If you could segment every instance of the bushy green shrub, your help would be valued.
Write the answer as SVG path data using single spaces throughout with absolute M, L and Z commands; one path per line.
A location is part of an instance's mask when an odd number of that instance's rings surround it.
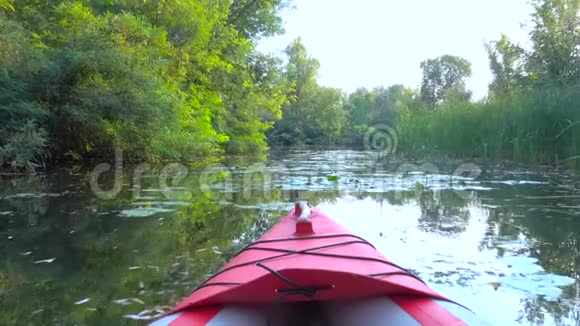
M 236 152 L 267 150 L 264 134 L 281 115 L 280 108 L 286 100 L 288 84 L 282 76 L 278 60 L 255 53 L 255 39 L 281 31 L 278 12 L 286 3 L 281 0 L 267 0 L 247 6 L 243 2 L 225 3 L 208 0 L 177 1 L 168 6 L 139 1 L 43 1 L 0 1 L 0 144 L 3 160 L 15 167 L 30 167 L 41 158 L 49 158 L 55 161 L 97 159 L 112 156 L 116 149 L 122 149 L 125 160 L 189 160 L 221 153 L 225 150 Z
M 20 131 L 14 133 L 5 141 L 4 145 L 0 147 L 0 163 L 6 164 L 13 168 L 25 168 L 32 170 L 38 166 L 38 164 L 44 161 L 45 148 L 47 144 L 47 132 L 41 128 L 37 128 L 33 122 L 29 121 L 24 125 Z

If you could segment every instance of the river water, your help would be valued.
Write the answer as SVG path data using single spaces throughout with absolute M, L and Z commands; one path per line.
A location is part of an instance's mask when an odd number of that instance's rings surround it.
M 54 170 L 46 175 L 0 178 L 0 324 L 117 325 L 139 325 L 167 310 L 219 267 L 243 245 L 257 238 L 290 208 L 296 199 L 306 199 L 373 244 L 390 259 L 414 271 L 434 289 L 472 309 L 483 318 L 496 325 L 580 325 L 580 179 L 568 172 L 544 168 L 529 169 L 479 165 L 468 162 L 404 162 L 382 157 L 375 153 L 345 150 L 317 151 L 274 151 L 268 159 L 231 159 L 219 164 L 191 167 L 175 164 L 154 168 L 142 165 L 115 171 L 103 165 L 91 170 Z

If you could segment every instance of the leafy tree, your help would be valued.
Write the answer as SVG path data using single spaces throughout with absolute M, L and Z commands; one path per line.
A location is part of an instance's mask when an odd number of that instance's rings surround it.
M 398 103 L 406 89 L 403 85 L 394 85 L 387 87 L 389 88 L 379 87 L 372 90 L 372 102 L 370 114 L 370 119 L 372 124 L 388 124 L 393 122 L 395 116 Z
M 531 79 L 542 84 L 550 83 L 558 85 L 570 85 L 580 81 L 580 15 L 580 1 L 576 0 L 533 0 L 535 11 L 532 15 L 532 21 L 534 25 L 530 34 L 533 48 L 525 65 Z
M 317 79 L 319 62 L 309 56 L 302 41 L 298 38 L 285 49 L 288 60 L 285 71 L 285 76 L 292 87 L 287 96 L 293 101 L 284 106 L 282 120 L 278 122 L 269 136 L 270 142 L 285 144 L 307 144 L 324 145 L 336 143 L 342 132 L 346 117 L 346 113 L 344 109 L 342 92 L 337 89 L 318 86 Z
M 273 126 L 275 121 L 279 120 L 282 116 L 282 105 L 287 102 L 286 94 L 290 88 L 289 84 L 282 74 L 280 60 L 266 55 L 254 53 L 250 57 L 243 70 L 239 69 L 236 74 L 229 77 L 233 80 L 224 83 L 222 88 L 225 94 L 229 94 L 225 113 L 223 118 L 226 123 L 224 131 L 231 139 L 226 145 L 229 152 L 237 153 L 260 152 L 267 149 L 265 132 Z M 242 89 L 238 85 L 243 85 Z
M 365 88 L 359 88 L 349 95 L 346 103 L 345 104 L 350 115 L 350 124 L 353 126 L 358 126 L 367 125 L 370 120 L 371 105 L 373 100 L 371 92 Z
M 489 87 L 489 92 L 491 97 L 496 97 L 510 95 L 522 82 L 524 73 L 523 70 L 524 50 L 520 47 L 510 42 L 506 35 L 502 34 L 499 41 L 493 41 L 485 45 L 490 62 L 490 68 L 494 78 Z
M 471 76 L 471 63 L 465 59 L 460 57 L 449 55 L 445 55 L 434 59 L 429 59 L 421 63 L 421 67 L 423 71 L 423 75 L 421 87 L 421 98 L 432 106 L 443 101 L 452 89 L 457 93 L 462 95 L 465 99 L 469 99 L 471 95 L 470 91 L 465 90 L 465 79 Z
M 299 99 L 310 95 L 317 90 L 318 84 L 317 85 L 318 70 L 320 66 L 319 61 L 309 56 L 305 47 L 300 38 L 299 38 L 294 41 L 286 48 L 285 52 L 288 57 L 288 62 L 286 70 L 286 75 L 289 81 L 293 82 L 294 90 L 291 94 Z
M 305 143 L 318 145 L 323 144 L 335 144 L 340 136 L 345 123 L 346 113 L 343 106 L 343 96 L 341 90 L 333 88 L 320 87 L 313 96 L 306 99 L 305 111 L 303 118 L 305 122 L 304 127 Z
M 307 121 L 306 117 L 312 109 L 312 97 L 316 95 L 319 89 L 317 82 L 317 78 L 319 66 L 319 61 L 309 56 L 305 47 L 300 38 L 298 38 L 289 45 L 285 50 L 288 60 L 285 71 L 285 76 L 291 87 L 291 89 L 287 95 L 292 102 L 286 105 L 283 109 L 283 119 L 277 123 L 274 129 L 269 135 L 270 141 L 276 143 L 291 144 L 304 142 L 307 137 L 305 133 L 308 123 L 312 123 L 312 121 Z
M 271 36 L 283 32 L 282 21 L 278 14 L 279 11 L 285 8 L 289 5 L 289 1 L 285 0 L 234 0 L 230 6 L 227 19 L 228 23 L 233 26 L 245 37 L 250 39 L 265 36 Z

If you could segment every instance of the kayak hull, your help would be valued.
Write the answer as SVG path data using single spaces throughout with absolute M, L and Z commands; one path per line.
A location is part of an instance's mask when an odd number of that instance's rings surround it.
M 325 311 L 325 322 L 317 325 L 349 326 L 356 325 L 407 326 L 430 325 L 490 325 L 470 311 L 462 307 L 446 301 L 413 299 L 414 301 L 400 305 L 402 298 L 379 297 L 357 300 L 324 302 L 321 308 Z M 262 305 L 231 305 L 227 306 L 213 306 L 182 311 L 164 317 L 156 321 L 152 326 L 223 326 L 230 325 L 245 326 L 264 325 L 272 306 Z M 296 311 L 290 304 L 280 306 L 276 310 L 272 325 L 308 325 L 303 319 L 312 319 L 312 315 L 296 316 Z M 411 305 L 419 309 L 425 309 L 421 313 L 411 308 L 409 312 L 402 307 L 409 309 Z
M 154 326 L 209 325 L 265 325 L 267 320 L 273 325 L 300 324 L 320 318 L 320 325 L 454 325 L 476 325 L 485 323 L 469 310 L 432 290 L 418 277 L 387 259 L 365 240 L 352 234 L 318 209 L 313 208 L 305 219 L 304 212 L 309 207 L 298 206 L 257 241 L 248 246 L 234 257 L 224 267 L 196 289 L 166 316 L 155 322 Z M 288 324 L 293 319 L 300 320 Z

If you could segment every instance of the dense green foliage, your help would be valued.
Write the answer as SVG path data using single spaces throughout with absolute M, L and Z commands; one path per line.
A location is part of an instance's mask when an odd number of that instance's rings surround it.
M 345 123 L 346 116 L 343 107 L 343 95 L 340 90 L 319 86 L 316 79 L 318 74 L 319 62 L 309 56 L 301 40 L 297 39 L 287 47 L 286 52 L 288 59 L 286 70 L 286 78 L 293 86 L 291 91 L 288 95 L 292 102 L 283 107 L 283 119 L 275 127 L 269 135 L 270 142 L 280 144 L 334 144 L 341 134 L 342 128 Z
M 342 142 L 353 145 L 362 145 L 364 142 L 364 134 L 368 132 L 371 127 L 379 125 L 393 125 L 398 113 L 402 109 L 411 105 L 425 105 L 418 98 L 416 92 L 401 85 L 394 85 L 387 88 L 379 87 L 369 90 L 361 88 L 350 94 L 345 104 L 345 110 L 349 116 L 347 127 Z
M 511 42 L 506 35 L 485 45 L 493 77 L 487 98 L 474 103 L 464 81 L 471 76 L 471 62 L 461 57 L 446 55 L 422 61 L 423 78 L 418 91 L 399 85 L 356 90 L 351 95 L 317 84 L 319 62 L 310 56 L 301 40 L 297 39 L 286 48 L 286 58 L 269 57 L 254 50 L 257 39 L 282 32 L 279 10 L 288 4 L 282 0 L 193 0 L 140 2 L 131 0 L 93 1 L 68 1 L 2 0 L 0 6 L 0 166 L 33 168 L 39 163 L 110 156 L 114 149 L 123 149 L 126 157 L 135 160 L 191 160 L 197 157 L 226 153 L 263 153 L 269 145 L 364 145 L 364 137 L 378 126 L 394 126 L 398 133 L 398 151 L 413 155 L 434 154 L 553 162 L 564 159 L 576 159 L 580 154 L 580 145 L 576 142 L 580 119 L 580 29 L 579 0 L 534 0 L 530 37 L 532 48 L 527 50 Z
M 22 0 L 1 2 L 0 30 L 0 157 L 6 166 L 24 167 L 48 160 L 81 159 L 106 155 L 120 147 L 130 159 L 160 160 L 165 159 L 190 159 L 223 151 L 237 152 L 260 151 L 267 148 L 264 133 L 281 114 L 281 106 L 285 103 L 288 84 L 282 77 L 279 60 L 255 52 L 255 39 L 281 32 L 280 18 L 276 14 L 286 3 L 280 0 L 252 1 L 248 0 L 224 1 L 196 0 L 143 2 L 130 0 L 96 1 L 46 1 Z

